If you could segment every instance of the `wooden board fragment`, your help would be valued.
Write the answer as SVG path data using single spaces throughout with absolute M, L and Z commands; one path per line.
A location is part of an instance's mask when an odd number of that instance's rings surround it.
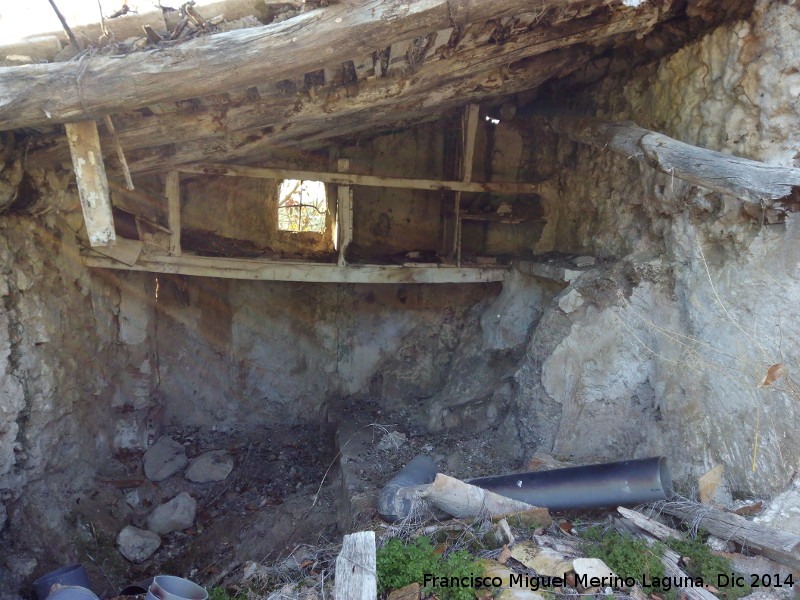
M 135 265 L 141 255 L 144 245 L 142 241 L 123 238 L 118 238 L 114 246 L 96 246 L 93 250 L 100 254 L 111 258 L 129 266 Z
M 69 145 L 83 213 L 89 240 L 91 246 L 106 246 L 114 244 L 116 238 L 108 187 L 97 128 L 96 121 L 82 121 L 75 123 L 66 123 L 65 128 Z
M 335 565 L 335 589 L 334 596 L 335 600 L 377 600 L 377 577 L 375 533 L 371 531 L 363 531 L 344 536 L 341 551 L 337 557 Z

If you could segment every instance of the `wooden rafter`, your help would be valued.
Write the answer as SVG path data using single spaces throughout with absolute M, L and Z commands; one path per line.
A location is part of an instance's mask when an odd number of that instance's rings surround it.
M 388 42 L 412 39 L 443 28 L 512 16 L 530 9 L 530 0 L 405 0 L 400 2 L 339 3 L 324 9 L 309 12 L 280 23 L 196 38 L 172 48 L 129 54 L 123 60 L 116 57 L 86 57 L 80 61 L 34 65 L 0 69 L 0 130 L 13 129 L 88 118 L 152 104 L 238 90 L 267 81 L 276 81 L 293 77 L 385 48 Z M 549 0 L 553 9 L 579 3 L 585 0 Z

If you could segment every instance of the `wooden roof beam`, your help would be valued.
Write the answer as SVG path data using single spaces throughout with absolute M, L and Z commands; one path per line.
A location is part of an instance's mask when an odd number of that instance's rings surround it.
M 530 0 L 400 0 L 392 2 L 369 1 L 340 3 L 274 24 L 195 38 L 170 48 L 133 53 L 124 57 L 90 56 L 71 62 L 29 65 L 0 69 L 0 130 L 13 129 L 86 119 L 158 103 L 238 90 L 261 83 L 294 77 L 386 47 L 387 42 L 406 40 L 447 27 L 511 16 L 530 10 Z M 548 0 L 549 7 L 558 8 L 586 0 Z

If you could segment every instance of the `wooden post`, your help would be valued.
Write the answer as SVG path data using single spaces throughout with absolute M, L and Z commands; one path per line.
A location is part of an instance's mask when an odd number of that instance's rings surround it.
M 461 172 L 461 180 L 466 183 L 471 182 L 475 143 L 479 113 L 479 105 L 475 104 L 471 104 L 466 107 L 462 123 L 462 149 Z M 461 230 L 462 222 L 460 214 L 461 191 L 457 191 L 455 195 L 455 216 L 454 247 L 453 252 L 457 266 L 461 266 Z
M 375 535 L 374 531 L 363 531 L 344 536 L 342 549 L 336 560 L 334 600 L 376 600 L 377 594 L 376 549 Z
M 166 180 L 166 195 L 168 202 L 168 226 L 170 230 L 169 254 L 176 256 L 181 255 L 181 244 L 180 240 L 181 232 L 181 211 L 180 188 L 180 180 L 178 171 L 172 170 L 167 173 Z
M 90 246 L 106 246 L 115 244 L 116 237 L 106 176 L 97 128 L 96 121 L 82 121 L 75 123 L 66 123 L 65 127 L 78 188 L 80 200 L 89 239 Z
M 338 266 L 346 266 L 346 251 L 352 240 L 353 236 L 353 190 L 351 186 L 345 185 L 339 185 L 337 189 L 337 200 L 338 204 L 337 208 L 338 240 Z M 345 173 L 349 171 L 350 167 L 350 158 L 340 158 L 337 162 L 337 170 L 341 173 Z
M 635 159 L 663 173 L 699 186 L 749 202 L 758 204 L 796 198 L 800 189 L 800 169 L 773 165 L 718 152 L 688 144 L 650 130 L 642 128 L 629 121 L 609 121 L 551 111 L 532 111 L 528 116 L 542 116 L 554 131 L 575 141 L 603 149 L 608 149 L 631 159 Z

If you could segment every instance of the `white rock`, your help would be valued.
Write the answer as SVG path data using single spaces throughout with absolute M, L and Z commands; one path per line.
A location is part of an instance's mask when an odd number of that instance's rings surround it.
M 192 460 L 185 474 L 186 479 L 193 482 L 198 483 L 214 482 L 224 480 L 230 473 L 234 466 L 234 460 L 232 456 L 223 450 L 212 451 L 207 452 Z
M 575 311 L 578 308 L 584 304 L 584 299 L 578 290 L 571 288 L 559 298 L 558 303 L 559 308 L 564 312 L 568 314 Z
M 595 257 L 589 256 L 582 256 L 574 258 L 573 262 L 577 267 L 581 268 L 594 265 L 596 261 Z
M 147 524 L 148 529 L 159 534 L 165 534 L 173 531 L 187 529 L 193 525 L 196 512 L 197 503 L 187 492 L 183 492 L 171 500 L 155 508 L 148 518 Z
M 142 508 L 143 504 L 140 491 L 136 489 L 125 494 L 123 498 L 126 503 L 132 508 Z
M 145 476 L 152 481 L 161 481 L 169 477 L 183 468 L 188 461 L 184 448 L 181 444 L 169 437 L 162 437 L 144 454 L 143 461 Z
M 775 528 L 782 529 L 791 533 L 800 535 L 800 481 L 796 481 L 789 489 L 775 497 L 766 507 L 762 513 L 753 519 L 755 523 L 763 523 Z
M 406 435 L 400 432 L 393 431 L 385 435 L 377 445 L 377 450 L 396 450 L 406 443 L 408 439 Z
M 618 576 L 600 559 L 594 558 L 576 558 L 573 562 L 573 567 L 576 574 L 582 580 L 589 582 L 594 578 L 602 580 L 601 587 L 605 587 Z
M 161 540 L 159 536 L 151 531 L 143 530 L 130 525 L 122 529 L 118 535 L 116 540 L 121 554 L 127 559 L 133 562 L 142 562 L 151 556 L 161 546 Z

